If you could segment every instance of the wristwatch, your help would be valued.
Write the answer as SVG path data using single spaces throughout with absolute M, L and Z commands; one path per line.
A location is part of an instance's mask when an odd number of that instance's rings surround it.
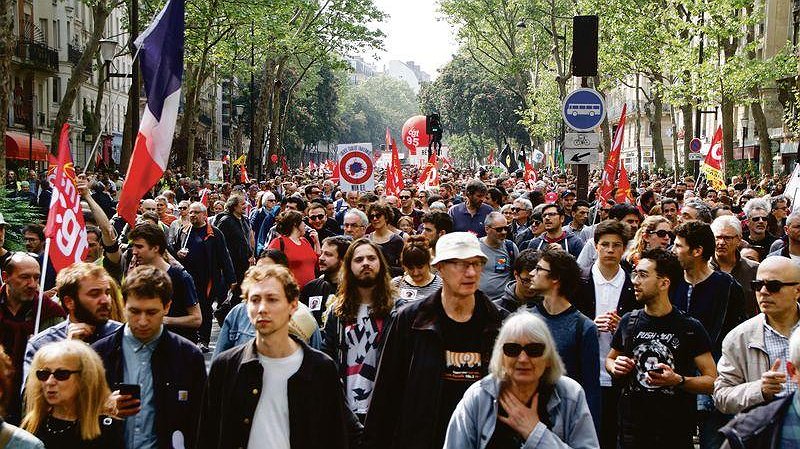
M 681 375 L 680 374 L 681 379 L 680 382 L 675 386 L 679 387 L 685 384 L 686 380 L 685 376 Z

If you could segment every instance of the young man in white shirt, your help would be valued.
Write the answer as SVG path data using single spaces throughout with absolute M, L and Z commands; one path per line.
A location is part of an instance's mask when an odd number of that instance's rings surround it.
M 246 304 L 248 316 L 256 331 L 256 338 L 251 342 L 221 353 L 212 363 L 208 383 L 209 388 L 202 411 L 198 449 L 246 448 L 251 449 L 286 449 L 318 447 L 335 448 L 348 448 L 346 425 L 349 415 L 346 411 L 342 387 L 333 361 L 320 352 L 309 347 L 301 340 L 289 334 L 289 322 L 298 305 L 299 290 L 296 282 L 287 268 L 276 265 L 254 267 L 248 270 L 242 284 L 242 294 Z

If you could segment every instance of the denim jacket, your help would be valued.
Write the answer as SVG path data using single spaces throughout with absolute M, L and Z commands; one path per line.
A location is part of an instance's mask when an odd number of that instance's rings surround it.
M 561 376 L 557 382 L 554 391 L 547 404 L 547 409 L 553 424 L 551 428 L 539 422 L 528 437 L 521 449 L 599 449 L 599 443 L 583 390 L 577 382 L 565 376 Z M 498 413 L 499 380 L 492 375 L 488 376 L 470 386 L 457 406 L 449 422 L 445 440 L 444 449 L 485 449 L 494 432 Z
M 240 303 L 233 307 L 226 317 L 220 330 L 219 336 L 212 359 L 215 359 L 224 351 L 245 343 L 255 338 L 255 330 L 248 317 L 246 307 L 244 303 Z M 318 328 L 312 335 L 308 344 L 313 348 L 319 350 L 322 343 L 322 338 L 321 333 Z

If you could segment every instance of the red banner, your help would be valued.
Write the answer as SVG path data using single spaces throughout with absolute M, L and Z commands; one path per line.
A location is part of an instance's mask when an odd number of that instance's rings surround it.
M 619 172 L 619 177 L 616 194 L 615 195 L 615 200 L 617 204 L 624 203 L 634 203 L 634 201 L 631 190 L 631 185 L 624 164 L 621 164 Z
M 419 177 L 418 181 L 420 189 L 426 189 L 430 187 L 437 186 L 439 185 L 439 179 L 438 170 L 436 166 L 436 154 L 437 153 L 433 152 L 429 157 L 428 163 L 423 170 Z
M 524 181 L 529 184 L 531 182 L 537 182 L 538 178 L 537 174 L 535 170 L 527 159 L 525 160 L 524 177 Z
M 605 164 L 600 187 L 598 190 L 598 196 L 603 205 L 607 202 L 614 188 L 614 184 L 616 180 L 620 163 L 621 151 L 625 125 L 627 105 L 623 103 L 623 107 L 619 122 L 613 141 L 609 157 Z
M 51 239 L 49 258 L 53 266 L 57 272 L 76 262 L 84 261 L 88 253 L 88 242 L 86 228 L 80 202 L 80 195 L 77 189 L 76 175 L 71 155 L 69 137 L 69 124 L 64 124 L 61 133 L 59 143 L 59 152 L 57 160 L 51 160 L 54 176 L 52 182 L 52 195 L 45 233 L 46 237 Z
M 395 141 L 391 136 L 388 126 L 386 132 L 386 143 L 387 149 L 391 149 L 391 160 L 390 164 L 387 168 L 386 175 L 386 194 L 397 196 L 403 188 L 403 176 L 397 147 Z

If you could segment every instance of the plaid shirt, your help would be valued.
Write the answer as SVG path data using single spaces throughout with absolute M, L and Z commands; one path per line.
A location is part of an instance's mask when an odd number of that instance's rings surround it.
M 769 356 L 770 366 L 774 364 L 776 360 L 780 358 L 781 362 L 779 371 L 786 373 L 786 361 L 790 360 L 789 349 L 789 339 L 772 328 L 765 320 L 764 325 L 764 339 L 765 347 Z M 783 389 L 776 397 L 784 397 L 796 391 L 798 386 L 794 381 L 787 379 Z M 792 327 L 790 334 L 800 327 L 800 321 Z
M 800 449 L 800 394 L 796 393 L 788 410 L 782 424 L 779 449 Z

